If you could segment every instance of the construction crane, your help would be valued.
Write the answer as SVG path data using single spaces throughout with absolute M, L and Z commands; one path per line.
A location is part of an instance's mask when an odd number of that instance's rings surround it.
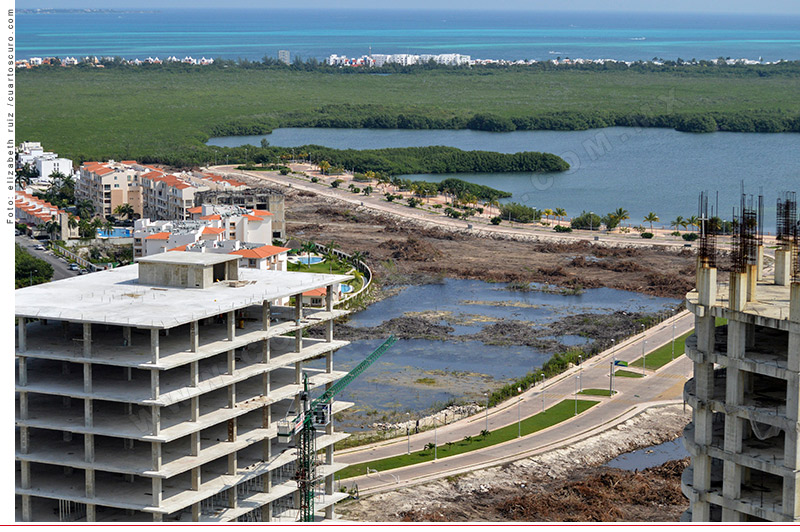
M 393 334 L 384 343 L 315 400 L 309 402 L 308 375 L 303 373 L 303 391 L 300 395 L 303 410 L 291 421 L 282 421 L 278 423 L 278 443 L 290 443 L 293 437 L 297 435 L 297 479 L 300 496 L 300 522 L 314 522 L 314 486 L 317 481 L 315 435 L 317 427 L 324 427 L 330 422 L 332 399 L 387 351 L 397 341 Z

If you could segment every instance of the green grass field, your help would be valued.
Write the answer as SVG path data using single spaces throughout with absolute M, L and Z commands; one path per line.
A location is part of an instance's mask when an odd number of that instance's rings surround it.
M 583 390 L 579 392 L 579 395 L 585 395 L 602 396 L 611 397 L 610 389 L 605 389 L 589 388 Z
M 631 378 L 641 378 L 644 376 L 640 373 L 636 373 L 631 371 L 625 370 L 617 370 L 614 374 L 614 376 L 620 377 Z
M 431 71 L 380 76 L 242 69 L 197 69 L 186 73 L 141 69 L 89 69 L 63 68 L 17 72 L 16 141 L 40 139 L 46 148 L 79 161 L 110 157 L 155 160 L 175 151 L 212 153 L 201 147 L 215 127 L 235 123 L 256 123 L 273 127 L 302 124 L 322 106 L 362 105 L 379 107 L 390 113 L 404 112 L 434 118 L 465 118 L 484 112 L 506 117 L 535 115 L 544 113 L 579 112 L 601 117 L 604 113 L 636 113 L 647 116 L 657 114 L 767 112 L 793 116 L 800 114 L 800 85 L 795 76 L 750 77 L 626 71 L 590 72 L 575 70 L 543 71 Z M 357 115 L 361 111 L 343 107 L 325 111 L 330 116 L 341 114 Z
M 439 459 L 452 456 L 494 445 L 517 438 L 520 428 L 522 436 L 533 433 L 557 424 L 574 416 L 575 408 L 575 400 L 565 400 L 550 408 L 533 416 L 523 419 L 519 428 L 516 423 L 493 431 L 487 436 L 474 436 L 469 441 L 465 440 L 448 443 L 440 440 L 436 454 Z M 374 461 L 351 465 L 341 471 L 337 476 L 342 479 L 358 476 L 365 474 L 367 467 L 381 472 L 433 460 L 434 456 L 434 449 L 413 452 L 409 455 L 404 454 Z M 579 413 L 583 412 L 599 402 L 580 399 L 577 403 Z M 431 444 L 434 439 L 434 434 L 428 430 Z

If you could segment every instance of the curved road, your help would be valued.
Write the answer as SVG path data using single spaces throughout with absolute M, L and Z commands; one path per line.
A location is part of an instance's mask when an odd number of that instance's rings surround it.
M 692 373 L 692 364 L 685 355 L 655 371 L 647 371 L 644 378 L 614 377 L 614 389 L 618 392 L 612 398 L 584 396 L 578 398 L 602 401 L 587 411 L 560 424 L 518 439 L 457 456 L 355 478 L 342 482 L 349 486 L 356 482 L 361 494 L 386 491 L 469 471 L 502 464 L 557 448 L 609 429 L 653 405 L 682 402 L 683 385 Z M 514 398 L 490 409 L 488 416 L 489 430 L 517 423 L 520 414 L 523 419 L 542 411 L 542 397 L 547 408 L 565 399 L 574 399 L 577 381 L 585 388 L 608 389 L 610 362 L 614 358 L 631 362 L 642 356 L 642 342 L 646 339 L 648 352 L 672 341 L 673 329 L 676 338 L 694 327 L 693 315 L 685 311 L 635 337 L 629 339 L 558 376 L 554 377 Z M 408 442 L 404 436 L 393 440 L 337 452 L 335 461 L 351 464 L 364 462 L 407 453 Z M 476 436 L 487 426 L 485 411 L 438 429 L 437 439 L 439 443 L 460 441 L 467 435 Z M 429 430 L 410 437 L 412 451 L 421 450 L 435 435 Z M 640 368 L 630 368 L 635 372 L 642 372 Z

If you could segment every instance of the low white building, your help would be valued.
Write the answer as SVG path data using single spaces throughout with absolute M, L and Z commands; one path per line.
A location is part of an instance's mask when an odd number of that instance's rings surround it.
M 72 160 L 66 158 L 60 157 L 56 153 L 45 151 L 40 142 L 23 142 L 17 147 L 16 162 L 16 168 L 23 168 L 26 164 L 31 167 L 35 168 L 39 176 L 36 182 L 46 184 L 51 181 L 49 177 L 53 172 L 59 172 L 66 176 L 73 176 L 74 173 Z

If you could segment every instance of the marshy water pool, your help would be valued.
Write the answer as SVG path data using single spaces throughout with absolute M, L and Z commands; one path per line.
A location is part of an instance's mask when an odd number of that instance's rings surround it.
M 355 327 L 376 327 L 393 318 L 421 313 L 436 321 L 453 327 L 453 338 L 446 341 L 423 339 L 401 339 L 358 379 L 340 393 L 337 399 L 356 402 L 339 425 L 342 430 L 353 431 L 368 429 L 372 421 L 405 419 L 405 412 L 419 413 L 438 408 L 450 401 L 485 401 L 483 391 L 499 387 L 540 366 L 554 353 L 522 345 L 488 345 L 478 341 L 458 338 L 479 332 L 486 326 L 502 320 L 528 321 L 534 327 L 544 326 L 570 314 L 626 312 L 654 313 L 669 311 L 681 301 L 604 288 L 590 289 L 578 294 L 566 294 L 536 291 L 524 292 L 507 290 L 508 284 L 468 280 L 445 279 L 442 283 L 408 286 L 398 293 L 351 315 L 348 325 Z M 337 370 L 350 370 L 381 344 L 384 339 L 355 340 L 334 354 L 334 363 Z M 565 335 L 557 338 L 563 345 L 579 345 L 592 340 L 578 335 Z M 324 367 L 324 360 L 308 364 L 312 367 Z

